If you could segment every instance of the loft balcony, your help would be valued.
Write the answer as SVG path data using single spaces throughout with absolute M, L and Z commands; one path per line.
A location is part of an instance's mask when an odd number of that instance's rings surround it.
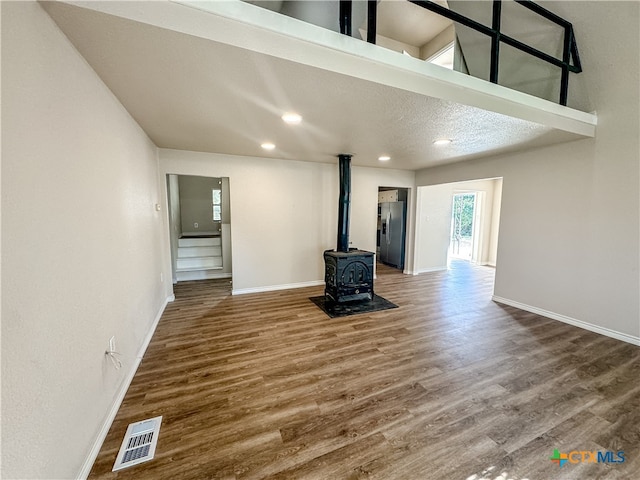
M 334 163 L 337 152 L 353 152 L 353 166 L 361 165 L 416 170 L 452 162 L 594 137 L 597 120 L 595 114 L 582 111 L 584 92 L 570 87 L 568 106 L 505 86 L 453 70 L 395 51 L 388 46 L 377 45 L 244 1 L 100 2 L 44 2 L 45 9 L 158 147 L 238 155 Z M 305 118 L 295 130 L 281 121 L 279 116 L 293 109 Z M 277 146 L 269 153 L 259 147 L 266 140 Z M 444 137 L 452 142 L 444 147 L 433 144 Z M 393 158 L 384 164 L 377 161 L 382 153 Z M 476 43 L 473 39 L 461 46 L 468 49 Z M 477 68 L 467 61 L 468 71 Z M 358 29 L 361 36 L 366 36 L 366 29 Z

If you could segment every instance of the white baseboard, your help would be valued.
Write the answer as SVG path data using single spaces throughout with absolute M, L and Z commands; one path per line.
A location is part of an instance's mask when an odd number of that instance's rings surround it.
M 546 310 L 494 295 L 491 299 L 498 303 L 509 305 L 517 308 L 549 318 L 600 334 L 638 346 L 640 346 L 640 337 L 634 336 L 596 325 Z
M 445 266 L 426 268 L 427 269 L 418 269 L 415 274 L 428 273 L 442 271 L 444 271 L 448 269 L 448 268 L 445 264 Z
M 94 442 L 77 478 L 80 480 L 85 480 L 89 475 L 92 467 L 98 455 L 111 426 L 138 368 L 155 331 L 167 304 L 176 300 L 173 294 L 166 298 L 158 312 L 145 338 L 142 343 L 130 370 L 119 386 L 116 396 L 107 416 L 104 421 L 99 433 Z
M 315 281 L 303 282 L 288 284 L 274 285 L 261 287 L 257 287 L 242 289 L 232 289 L 232 295 L 237 295 L 253 293 L 258 293 L 281 290 L 300 288 L 323 285 L 326 283 L 322 280 L 317 280 Z

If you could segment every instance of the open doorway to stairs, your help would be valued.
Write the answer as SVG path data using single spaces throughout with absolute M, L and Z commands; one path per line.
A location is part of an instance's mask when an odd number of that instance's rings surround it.
M 231 254 L 231 228 L 229 181 L 228 177 L 211 177 L 169 174 L 167 181 L 173 284 L 183 281 L 232 278 Z

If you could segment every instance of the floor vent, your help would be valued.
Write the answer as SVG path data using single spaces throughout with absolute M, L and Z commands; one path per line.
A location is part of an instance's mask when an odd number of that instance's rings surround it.
M 112 470 L 115 471 L 145 462 L 154 458 L 162 416 L 153 418 L 130 424 L 128 427 L 124 438 Z

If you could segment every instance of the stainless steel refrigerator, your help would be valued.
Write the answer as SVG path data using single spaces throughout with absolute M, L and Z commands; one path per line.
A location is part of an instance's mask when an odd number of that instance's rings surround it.
M 397 202 L 384 202 L 379 204 L 380 218 L 380 255 L 379 260 L 397 268 L 404 268 L 405 234 L 405 214 L 406 216 L 405 202 L 399 201 Z

